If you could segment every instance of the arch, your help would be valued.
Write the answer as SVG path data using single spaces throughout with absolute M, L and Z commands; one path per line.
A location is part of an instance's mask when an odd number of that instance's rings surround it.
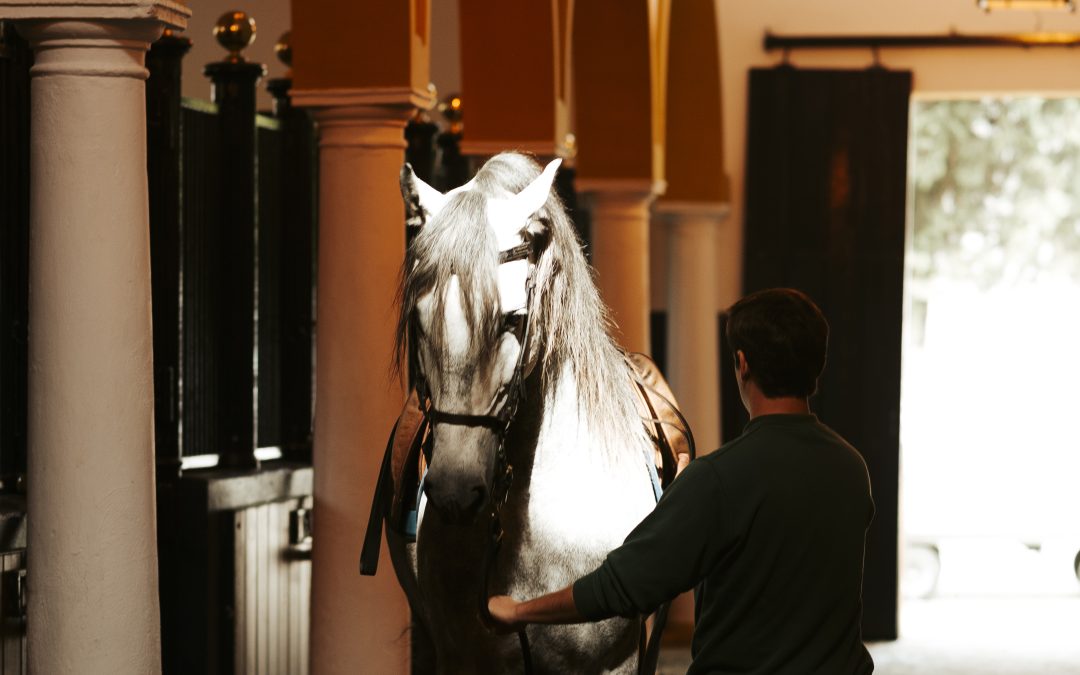
M 461 40 L 462 95 L 469 114 L 461 149 L 465 154 L 488 155 L 512 148 L 544 155 L 565 154 L 564 141 L 569 130 L 569 64 L 574 0 L 549 0 L 545 2 L 513 2 L 491 3 L 484 0 L 461 0 L 459 17 Z

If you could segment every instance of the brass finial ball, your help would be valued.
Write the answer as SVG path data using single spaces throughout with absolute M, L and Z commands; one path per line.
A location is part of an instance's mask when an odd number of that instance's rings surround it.
M 254 19 L 241 11 L 230 11 L 223 14 L 218 20 L 213 30 L 213 34 L 221 46 L 229 51 L 229 57 L 231 61 L 236 62 L 244 61 L 241 52 L 255 40 L 256 26 Z
M 279 38 L 274 47 L 275 56 L 287 67 L 291 68 L 292 64 L 291 37 L 291 31 L 285 31 Z
M 440 111 L 446 119 L 452 122 L 460 122 L 463 116 L 462 103 L 461 95 L 455 94 L 451 94 L 444 98 L 438 107 Z

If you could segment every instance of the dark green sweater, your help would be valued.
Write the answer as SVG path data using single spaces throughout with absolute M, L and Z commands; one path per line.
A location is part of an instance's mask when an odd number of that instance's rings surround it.
M 691 673 L 774 673 L 847 675 L 873 672 L 873 663 L 861 640 L 861 592 L 865 535 L 874 511 L 866 465 L 855 449 L 812 415 L 769 415 L 753 418 L 740 437 L 709 455 L 693 461 L 663 495 L 656 508 L 596 570 L 577 581 L 572 590 L 578 611 L 590 620 L 647 613 L 682 592 L 697 587 Z

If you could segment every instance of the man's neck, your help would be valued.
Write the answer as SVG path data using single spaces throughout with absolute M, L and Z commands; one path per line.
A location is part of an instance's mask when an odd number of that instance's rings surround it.
M 748 408 L 750 419 L 763 415 L 782 414 L 809 414 L 810 410 L 807 397 L 782 397 L 770 398 L 766 397 L 758 391 L 754 391 L 750 397 Z

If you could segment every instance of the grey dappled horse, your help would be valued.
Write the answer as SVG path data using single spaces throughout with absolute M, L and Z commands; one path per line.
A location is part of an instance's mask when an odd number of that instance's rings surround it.
M 421 181 L 406 166 L 401 175 L 409 225 L 418 228 L 407 253 L 400 292 L 399 364 L 410 350 L 415 356 L 417 389 L 428 404 L 434 442 L 421 500 L 416 543 L 407 545 L 415 579 L 402 580 L 415 614 L 430 634 L 439 673 L 521 673 L 522 656 L 516 636 L 495 636 L 483 623 L 481 607 L 490 594 L 508 594 L 522 600 L 562 588 L 597 565 L 656 504 L 648 467 L 654 449 L 638 415 L 624 357 L 608 334 L 608 320 L 572 225 L 552 188 L 558 160 L 543 170 L 528 156 L 505 152 L 488 161 L 471 182 L 444 195 Z M 634 673 L 637 667 L 640 619 L 615 618 L 596 624 L 528 627 L 534 671 L 538 673 Z M 498 520 L 504 534 L 497 548 L 493 545 L 491 512 L 499 503 Z

